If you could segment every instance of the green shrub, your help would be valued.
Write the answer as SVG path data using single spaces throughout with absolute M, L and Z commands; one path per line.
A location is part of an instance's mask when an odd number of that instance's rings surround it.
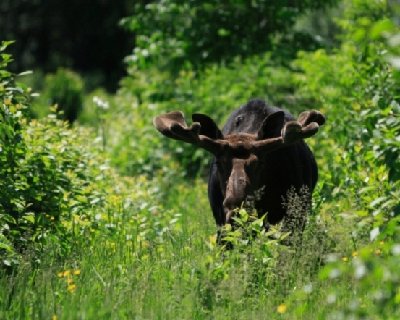
M 47 75 L 45 81 L 45 95 L 50 105 L 58 105 L 62 119 L 66 120 L 70 123 L 73 123 L 78 117 L 83 107 L 83 94 L 84 86 L 81 77 L 76 73 L 70 70 L 60 68 L 53 74 Z
M 108 170 L 104 160 L 100 154 L 101 144 L 87 142 L 95 139 L 89 131 L 81 128 L 69 129 L 66 123 L 57 120 L 55 113 L 40 121 L 29 119 L 30 97 L 28 91 L 14 81 L 15 76 L 6 70 L 7 65 L 11 60 L 10 56 L 2 52 L 0 63 L 0 99 L 1 103 L 0 118 L 0 187 L 2 194 L 0 201 L 0 243 L 1 265 L 11 266 L 19 261 L 20 254 L 25 251 L 32 252 L 32 257 L 36 259 L 46 244 L 54 244 L 54 256 L 61 255 L 70 249 L 70 239 L 66 239 L 75 232 L 67 222 L 78 216 L 80 220 L 88 219 L 88 209 L 100 204 L 105 195 L 101 193 L 101 186 L 104 179 L 104 170 Z M 6 49 L 7 43 L 2 43 L 2 51 Z
M 319 159 L 327 200 L 342 201 L 341 210 L 349 210 L 369 220 L 369 228 L 377 227 L 384 229 L 393 218 L 399 214 L 399 190 L 400 145 L 396 139 L 400 122 L 398 115 L 399 106 L 397 100 L 399 93 L 399 77 L 383 53 L 386 46 L 386 40 L 378 34 L 377 30 L 385 31 L 381 26 L 388 16 L 386 2 L 375 1 L 367 3 L 355 1 L 345 5 L 344 18 L 341 22 L 347 32 L 340 49 L 330 55 L 322 50 L 312 53 L 301 53 L 295 64 L 302 72 L 297 75 L 298 87 L 297 93 L 304 98 L 299 101 L 314 101 L 317 105 L 321 105 L 328 118 L 328 122 L 315 148 Z M 369 38 L 373 30 L 376 30 L 374 38 Z M 357 10 L 360 5 L 365 11 Z
M 344 30 L 341 47 L 331 53 L 322 50 L 312 53 L 301 53 L 295 64 L 301 71 L 297 76 L 298 88 L 297 93 L 303 97 L 302 101 L 310 101 L 322 105 L 328 120 L 321 138 L 315 146 L 321 169 L 322 192 L 325 202 L 321 207 L 321 217 L 332 216 L 338 225 L 352 221 L 352 243 L 347 249 L 327 257 L 327 263 L 320 273 L 322 285 L 329 285 L 332 289 L 325 292 L 324 297 L 330 307 L 321 314 L 325 318 L 363 318 L 367 317 L 388 318 L 398 318 L 399 302 L 397 267 L 399 262 L 400 176 L 400 145 L 399 140 L 400 124 L 398 99 L 399 95 L 399 76 L 389 52 L 395 53 L 397 49 L 387 44 L 387 37 L 399 30 L 390 19 L 391 12 L 387 1 L 349 1 L 344 4 L 344 15 L 339 22 Z
M 136 34 L 136 45 L 132 55 L 128 57 L 127 62 L 145 68 L 156 66 L 159 70 L 166 67 L 170 70 L 179 71 L 184 64 L 191 64 L 196 68 L 204 66 L 206 62 L 214 62 L 230 61 L 237 56 L 246 57 L 262 53 L 273 48 L 273 37 L 277 35 L 283 44 L 291 38 L 292 42 L 284 48 L 293 54 L 297 39 L 302 34 L 296 34 L 292 28 L 297 17 L 303 13 L 313 9 L 322 8 L 335 4 L 335 0 L 324 1 L 316 0 L 310 0 L 300 3 L 295 2 L 267 1 L 227 1 L 223 3 L 214 0 L 200 1 L 195 0 L 188 3 L 173 0 L 136 3 L 134 16 L 122 20 L 124 25 Z M 308 42 L 313 42 L 311 38 L 303 36 L 301 46 L 307 46 Z M 285 51 L 278 52 L 283 55 Z
M 28 107 L 29 101 L 29 95 L 20 87 L 14 82 L 15 76 L 6 70 L 8 64 L 12 61 L 11 56 L 5 53 L 6 48 L 12 42 L 2 42 L 0 49 L 0 99 L 1 103 L 0 116 L 0 184 L 2 191 L 2 195 L 0 199 L 0 253 L 13 260 L 3 260 L 2 263 L 11 265 L 14 261 L 14 241 L 19 238 L 18 233 L 14 236 L 9 224 L 13 224 L 15 220 L 15 211 L 18 204 L 18 189 L 14 189 L 15 169 L 18 166 L 19 160 L 25 155 L 26 147 L 22 137 L 23 131 L 23 126 L 29 113 Z M 6 235 L 11 233 L 11 239 Z

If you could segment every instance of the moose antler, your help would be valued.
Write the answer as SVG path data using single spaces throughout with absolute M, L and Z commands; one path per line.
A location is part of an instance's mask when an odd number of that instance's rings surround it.
M 324 115 L 320 112 L 316 110 L 308 110 L 310 111 L 305 111 L 300 114 L 297 120 L 302 126 L 306 126 L 311 123 L 314 122 L 320 126 L 324 125 L 326 120 Z
M 293 121 L 286 122 L 283 127 L 281 133 L 281 137 L 259 140 L 254 143 L 254 147 L 257 149 L 261 149 L 265 152 L 266 151 L 271 151 L 278 148 L 294 143 L 298 141 L 312 136 L 317 133 L 319 127 L 325 123 L 325 118 L 321 112 L 314 110 L 305 111 L 300 114 L 297 120 Z
M 231 142 L 228 136 L 223 139 L 222 135 L 216 138 L 202 134 L 204 130 L 199 122 L 193 122 L 191 126 L 188 126 L 184 118 L 184 114 L 179 111 L 175 111 L 160 115 L 154 118 L 153 123 L 159 132 L 168 137 L 198 146 L 214 154 L 218 154 L 224 150 L 240 150 L 244 149 L 251 150 L 255 152 L 270 152 L 274 150 L 296 142 L 302 139 L 310 137 L 318 131 L 320 125 L 325 124 L 325 117 L 319 112 L 315 110 L 302 112 L 297 121 L 290 121 L 284 124 L 279 137 L 256 140 L 256 138 L 250 142 L 245 143 L 241 142 Z M 213 121 L 212 126 L 202 118 L 207 116 L 195 115 L 192 119 L 202 121 L 205 126 L 214 127 L 213 130 L 217 128 Z M 283 117 L 283 113 L 281 113 L 279 116 Z
M 291 121 L 286 123 L 282 131 L 282 137 L 285 143 L 291 143 L 301 139 L 304 139 L 312 136 L 318 132 L 319 127 L 325 123 L 325 118 L 323 114 L 316 110 L 311 110 L 309 111 L 305 111 L 301 113 L 296 121 Z
M 224 140 L 218 139 L 212 139 L 204 135 L 200 135 L 201 127 L 200 123 L 196 122 L 192 123 L 190 127 L 186 124 L 183 113 L 179 111 L 174 111 L 155 117 L 153 123 L 159 132 L 168 137 L 171 138 L 193 144 L 205 149 L 210 152 L 215 154 L 223 148 L 228 143 Z

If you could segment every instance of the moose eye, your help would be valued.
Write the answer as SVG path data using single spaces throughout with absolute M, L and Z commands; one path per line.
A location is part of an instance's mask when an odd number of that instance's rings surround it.
M 238 116 L 237 118 L 236 116 L 235 122 L 235 126 L 238 127 L 242 121 L 243 120 L 243 116 Z

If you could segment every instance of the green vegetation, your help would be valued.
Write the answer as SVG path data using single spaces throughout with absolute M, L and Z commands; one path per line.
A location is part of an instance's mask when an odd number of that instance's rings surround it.
M 99 88 L 82 98 L 83 109 L 73 126 L 60 120 L 54 107 L 38 120 L 32 107 L 47 110 L 46 97 L 64 92 L 68 101 L 83 87 L 80 78 L 65 71 L 61 76 L 70 80 L 51 80 L 44 87 L 38 99 L 29 87 L 20 83 L 24 76 L 9 72 L 8 65 L 12 59 L 6 52 L 9 43 L 2 43 L 0 55 L 0 286 L 0 319 L 298 319 L 397 319 L 400 315 L 400 220 L 400 146 L 399 63 L 398 8 L 389 1 L 353 0 L 340 3 L 335 22 L 341 30 L 337 37 L 338 46 L 313 50 L 306 44 L 292 57 L 280 57 L 281 46 L 256 48 L 246 47 L 248 51 L 214 53 L 215 57 L 203 60 L 192 53 L 194 42 L 204 37 L 200 26 L 221 22 L 181 1 L 155 1 L 123 24 L 144 23 L 149 47 L 171 49 L 157 40 L 178 43 L 184 51 L 177 65 L 173 52 L 156 51 L 160 56 L 145 61 L 134 58 L 137 50 L 128 59 L 128 74 L 122 81 L 118 93 L 111 96 Z M 305 109 L 319 109 L 327 115 L 328 122 L 309 143 L 315 154 L 320 170 L 320 177 L 303 235 L 287 234 L 278 226 L 267 233 L 261 228 L 262 220 L 254 218 L 254 213 L 238 210 L 237 222 L 243 228 L 225 231 L 226 241 L 234 243 L 234 250 L 226 250 L 215 243 L 216 229 L 208 203 L 205 176 L 209 157 L 205 152 L 164 138 L 152 127 L 152 117 L 168 110 L 182 110 L 187 114 L 201 112 L 211 115 L 221 125 L 231 111 L 252 97 L 261 97 L 296 114 Z M 160 11 L 159 22 L 165 23 L 173 8 L 174 20 L 181 21 L 190 10 L 196 32 L 188 37 L 184 23 L 177 39 L 171 36 L 175 29 L 168 29 L 157 39 L 150 38 L 154 31 L 165 30 L 147 18 L 153 12 Z M 305 194 L 292 194 L 286 205 L 294 214 L 304 210 Z M 229 37 L 238 20 L 233 19 L 228 26 L 220 26 L 219 36 Z M 64 82 L 79 90 L 50 89 L 61 86 Z M 248 12 L 238 3 L 237 17 Z M 287 26 L 288 33 L 298 14 L 293 14 Z M 321 2 L 306 1 L 306 9 Z M 258 40 L 249 31 L 249 44 Z M 267 6 L 267 2 L 255 1 L 255 5 Z M 136 48 L 146 49 L 139 40 Z M 204 22 L 197 20 L 199 11 Z M 80 109 L 75 101 L 71 106 Z
M 181 64 L 192 65 L 199 68 L 206 62 L 231 61 L 233 57 L 239 56 L 244 57 L 263 52 L 274 47 L 278 47 L 285 42 L 290 43 L 283 46 L 293 55 L 296 51 L 296 41 L 301 42 L 302 48 L 315 45 L 315 41 L 309 35 L 293 30 L 293 26 L 298 16 L 311 9 L 323 8 L 338 2 L 334 0 L 317 0 L 297 2 L 273 0 L 245 1 L 230 0 L 222 3 L 216 0 L 193 0 L 190 4 L 183 1 L 166 0 L 164 1 L 153 1 L 137 4 L 135 8 L 135 15 L 122 21 L 124 25 L 136 32 L 137 36 L 136 48 L 130 59 L 142 67 L 146 67 L 150 64 L 177 70 L 181 69 Z M 284 54 L 284 50 L 278 50 L 280 55 Z
M 68 70 L 62 69 L 58 69 L 56 73 L 48 75 L 45 80 L 45 85 L 46 91 L 43 96 L 47 97 L 48 101 L 51 105 L 57 105 L 60 111 L 62 111 L 61 116 L 62 118 L 72 124 L 76 120 L 83 107 L 83 83 L 78 74 Z

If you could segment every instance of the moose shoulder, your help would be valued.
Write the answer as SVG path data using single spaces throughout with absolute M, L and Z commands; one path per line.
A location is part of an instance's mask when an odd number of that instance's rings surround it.
M 208 197 L 218 227 L 231 222 L 234 209 L 240 207 L 243 202 L 260 190 L 261 192 L 255 199 L 253 204 L 259 215 L 267 213 L 267 223 L 274 224 L 280 222 L 286 215 L 283 200 L 289 189 L 294 188 L 298 190 L 305 185 L 312 193 L 319 175 L 313 154 L 303 139 L 313 136 L 325 121 L 324 116 L 319 112 L 314 110 L 302 112 L 297 120 L 290 114 L 276 107 L 268 106 L 261 100 L 251 100 L 245 105 L 234 111 L 221 131 L 211 118 L 202 114 L 192 114 L 193 123 L 190 127 L 186 124 L 183 114 L 177 111 L 161 115 L 154 119 L 154 125 L 164 136 L 195 145 L 208 151 L 214 155 L 210 170 L 208 189 Z

